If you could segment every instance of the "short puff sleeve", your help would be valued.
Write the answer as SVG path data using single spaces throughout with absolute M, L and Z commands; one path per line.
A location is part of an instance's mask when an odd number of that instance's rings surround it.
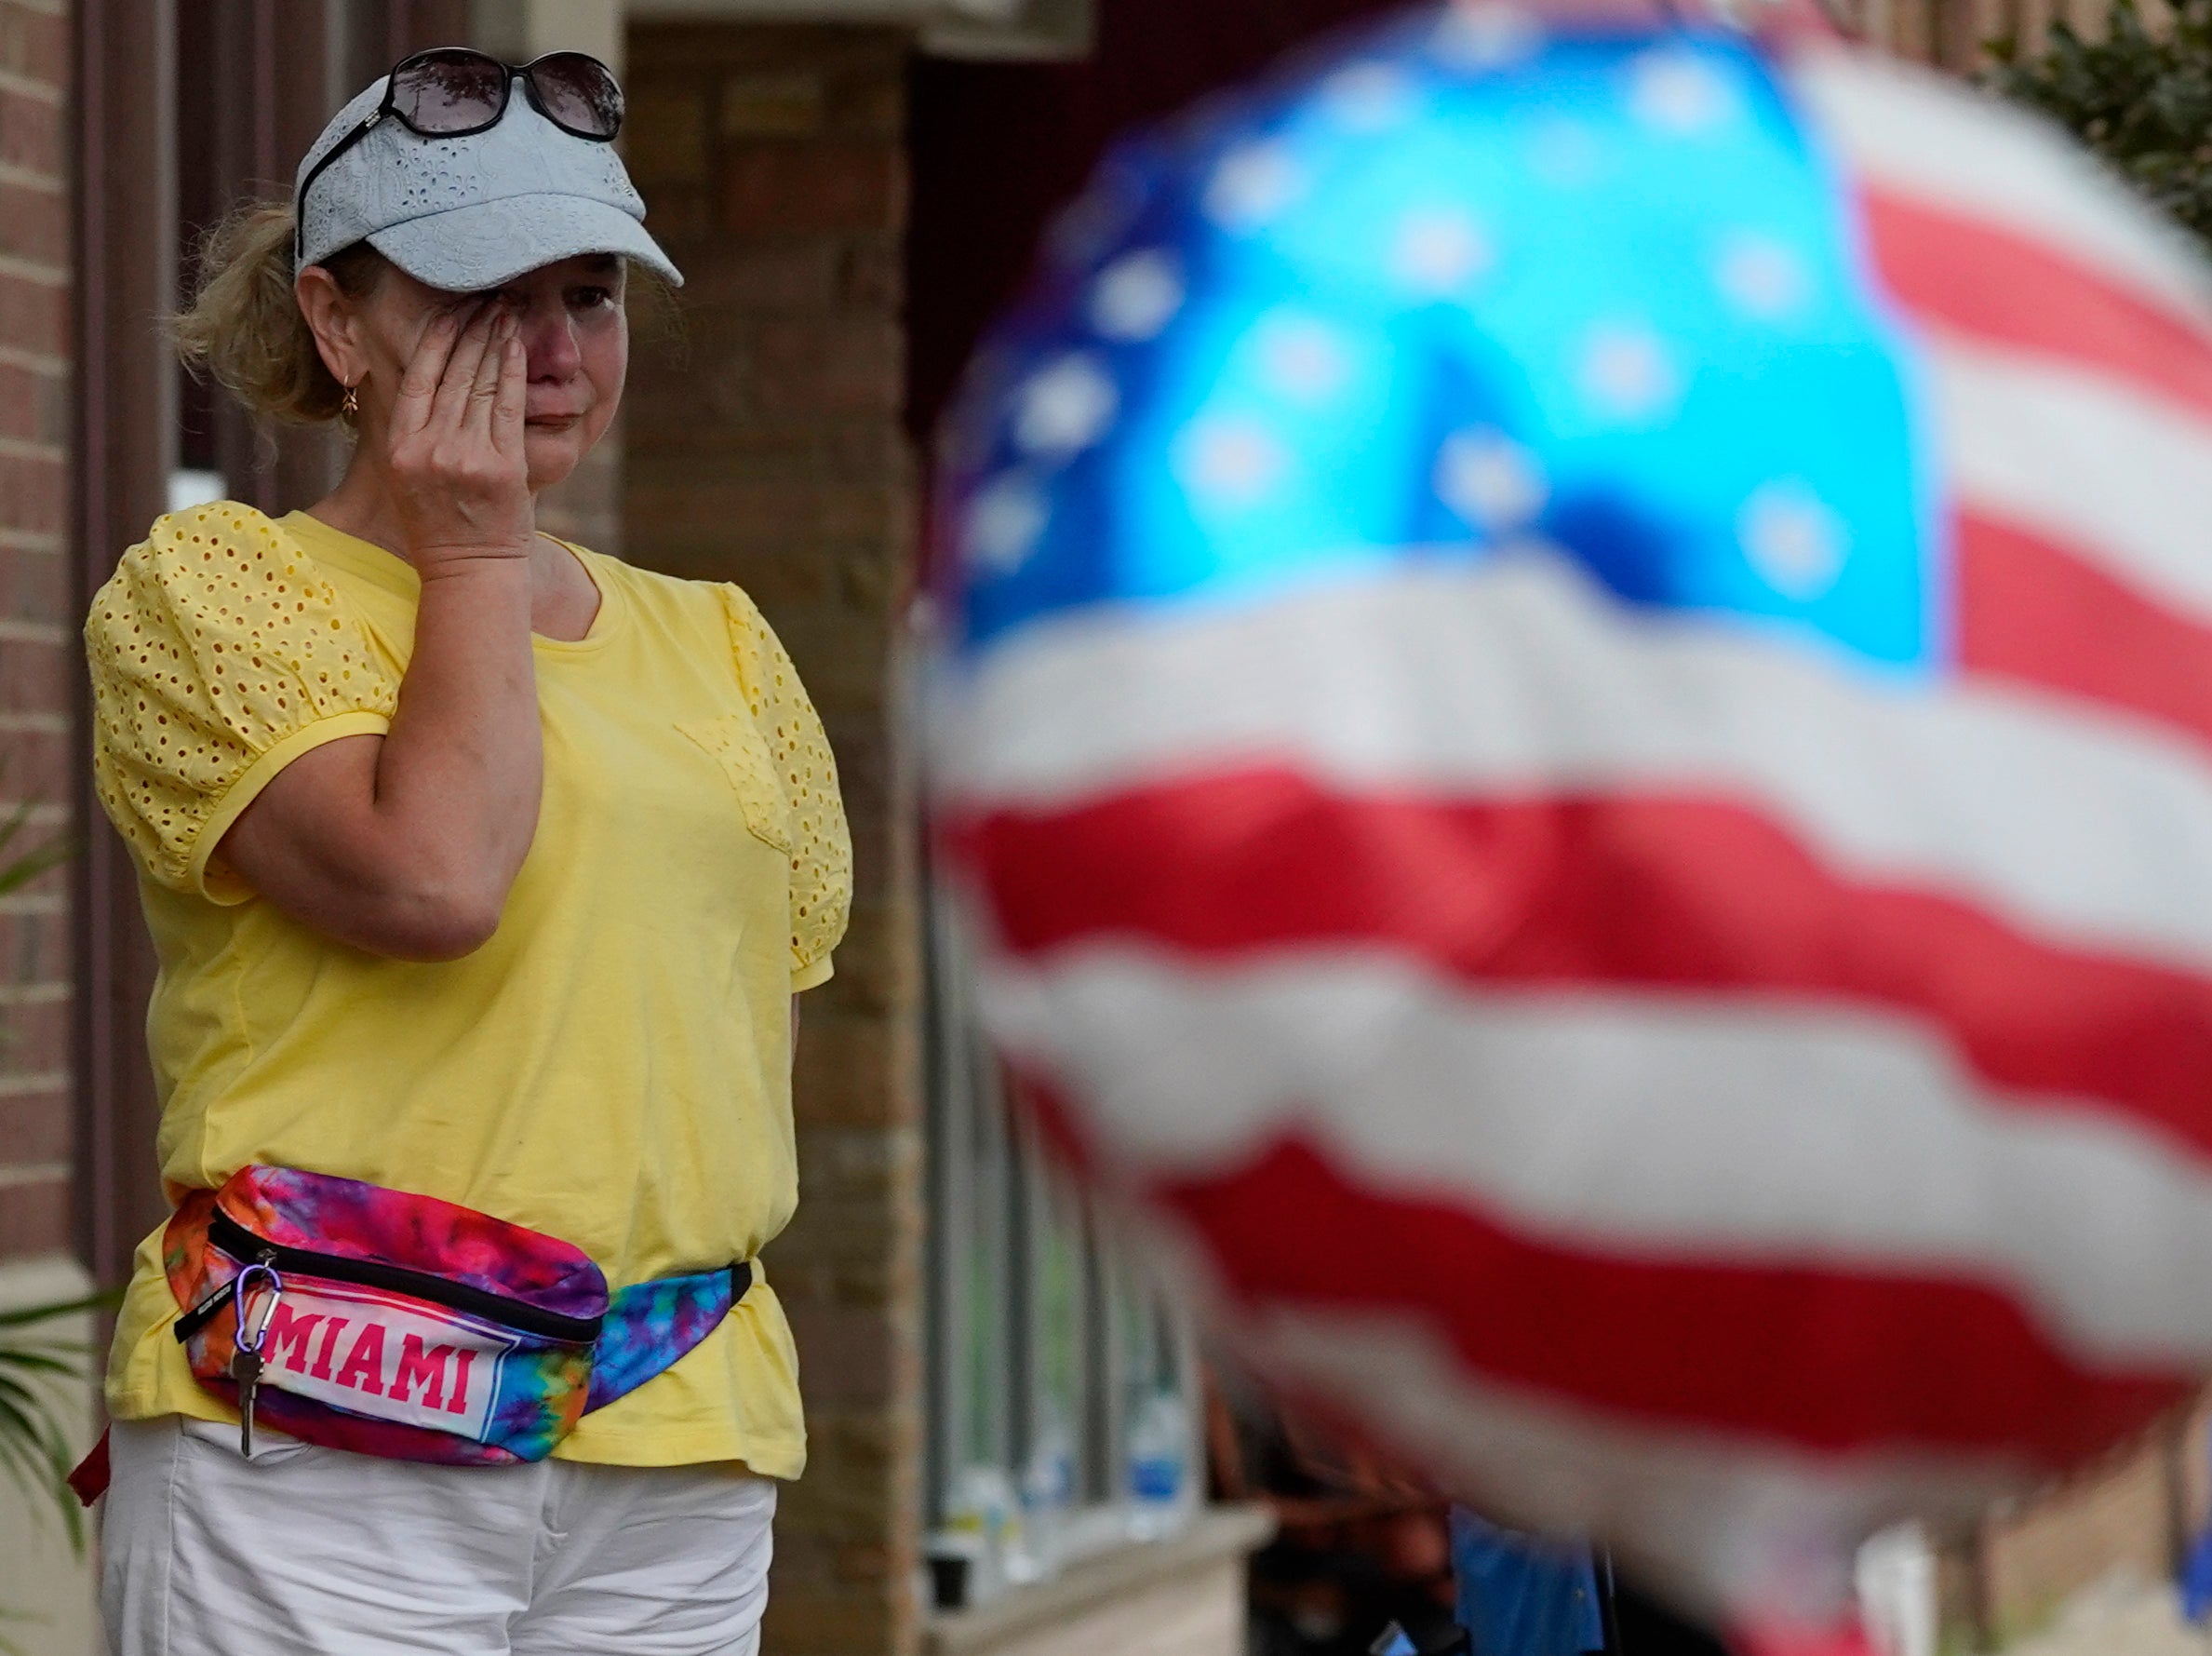
M 836 762 L 821 721 L 784 648 L 749 597 L 733 586 L 722 588 L 738 672 L 753 719 L 765 740 L 783 797 L 789 823 L 791 958 L 794 990 L 813 988 L 831 976 L 830 956 L 846 931 L 852 895 L 851 845 L 840 795 Z
M 386 732 L 396 705 L 397 682 L 372 654 L 364 632 L 339 595 L 283 529 L 251 507 L 226 502 L 165 516 L 126 557 L 92 604 L 85 634 L 94 704 L 94 768 L 100 801 L 151 879 L 228 904 L 246 901 L 252 893 L 210 859 L 224 832 L 272 778 L 297 756 L 339 736 Z

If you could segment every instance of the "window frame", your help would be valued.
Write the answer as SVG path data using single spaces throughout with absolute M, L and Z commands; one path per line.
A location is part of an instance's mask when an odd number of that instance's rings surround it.
M 1069 1502 L 1052 1515 L 1052 1534 L 1028 1537 L 1032 1563 L 1043 1577 L 1084 1557 L 1145 1538 L 1129 1489 L 1128 1454 L 1133 1410 L 1154 1387 L 1178 1395 L 1189 1424 L 1178 1523 L 1197 1510 L 1203 1474 L 1198 1352 L 1186 1322 L 1088 1199 L 1053 1166 L 1036 1129 L 1014 1110 L 1008 1075 L 983 1035 L 970 942 L 939 875 L 925 875 L 925 1184 L 930 1214 L 925 1250 L 925 1442 L 922 1515 L 926 1529 L 942 1535 L 955 1519 L 955 1483 L 975 1462 L 997 1467 L 1020 1497 L 1044 1425 L 1056 1408 L 1063 1414 L 1072 1458 Z

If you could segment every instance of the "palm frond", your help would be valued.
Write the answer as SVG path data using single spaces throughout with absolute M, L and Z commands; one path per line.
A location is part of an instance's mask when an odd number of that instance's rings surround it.
M 60 1348 L 0 1347 L 0 1371 L 11 1369 L 74 1377 L 81 1373 L 83 1350 L 80 1345 L 74 1353 L 65 1353 Z
M 4 1436 L 0 1434 L 0 1469 L 25 1496 L 47 1502 L 59 1518 L 73 1553 L 82 1554 L 85 1540 L 82 1510 L 65 1483 L 76 1459 L 68 1438 L 50 1418 L 6 1407 L 0 1415 L 12 1418 Z
M 89 1312 L 114 1309 L 120 1301 L 120 1290 L 108 1290 L 64 1302 L 36 1305 L 0 1312 L 0 1328 L 22 1326 Z
M 81 1508 L 65 1483 L 76 1456 L 66 1420 L 75 1402 L 72 1394 L 85 1378 L 90 1351 L 83 1340 L 26 1336 L 35 1326 L 113 1307 L 121 1296 L 114 1291 L 0 1312 L 0 1474 L 29 1497 L 49 1505 L 74 1552 L 82 1553 L 85 1538 Z M 20 815 L 0 825 L 0 850 L 20 823 Z M 0 868 L 0 891 L 15 866 Z M 0 1637 L 0 1656 L 6 1656 L 7 1641 Z

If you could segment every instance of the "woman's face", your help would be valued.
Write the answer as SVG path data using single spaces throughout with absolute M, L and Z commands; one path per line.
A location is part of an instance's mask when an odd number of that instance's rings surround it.
M 392 266 L 366 297 L 351 302 L 353 326 L 344 329 L 354 360 L 331 365 L 342 379 L 352 377 L 360 391 L 362 434 L 369 438 L 385 430 L 405 369 L 431 321 L 443 312 L 493 302 L 515 313 L 527 358 L 526 451 L 530 488 L 533 492 L 566 479 L 600 438 L 617 410 L 627 374 L 628 333 L 623 300 L 625 265 L 614 255 L 583 255 L 528 273 L 495 290 L 463 295 L 432 289 Z

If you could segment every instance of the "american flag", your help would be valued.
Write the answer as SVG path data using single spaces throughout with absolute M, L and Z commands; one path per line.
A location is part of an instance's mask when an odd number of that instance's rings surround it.
M 2064 1470 L 2154 1420 L 2212 1359 L 2212 282 L 2195 252 L 2058 134 L 1953 84 L 1814 40 L 1770 51 L 1723 29 L 1562 21 L 1485 3 L 1405 14 L 1116 151 L 1054 233 L 1032 292 L 986 344 L 947 436 L 939 539 L 953 571 L 932 703 L 932 781 L 994 1039 L 1217 1323 L 1267 1368 L 1517 1520 L 1604 1536 L 1697 1602 L 1818 1611 L 1841 1592 L 1849 1544 L 1891 1515 L 1959 1512 Z

